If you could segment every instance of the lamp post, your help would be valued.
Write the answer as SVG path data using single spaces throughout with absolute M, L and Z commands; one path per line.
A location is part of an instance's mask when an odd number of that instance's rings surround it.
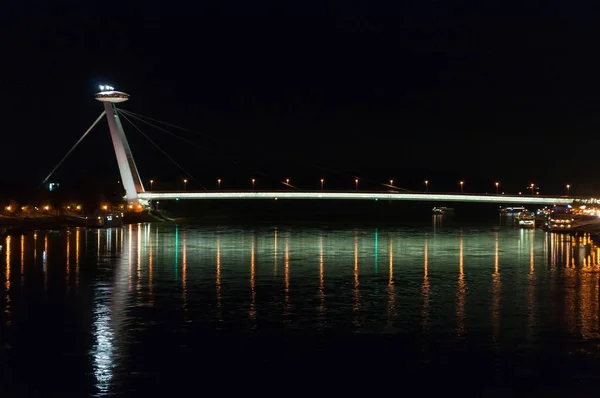
M 393 188 L 393 183 L 394 183 L 393 179 L 390 180 L 390 184 Z
M 459 182 L 460 186 L 460 192 L 463 193 L 464 191 L 464 181 L 461 181 Z
M 150 181 L 150 189 L 152 192 L 154 180 L 152 178 Z
M 424 181 L 425 185 L 425 192 L 428 192 L 428 187 L 429 181 L 427 180 Z
M 571 185 L 569 184 L 566 185 L 567 192 L 567 196 L 570 196 L 570 191 Z
M 358 184 L 359 180 L 357 177 L 355 180 L 355 188 L 357 192 L 358 190 Z
M 254 191 L 255 187 L 255 181 L 256 181 L 253 177 L 251 181 L 252 181 L 252 188 Z
M 217 180 L 217 189 L 220 190 L 221 186 L 221 180 L 219 177 Z
M 499 182 L 496 182 L 495 184 L 496 190 L 496 194 L 500 193 L 499 192 Z
M 324 180 L 322 177 L 320 180 L 321 187 L 321 191 L 323 191 L 324 185 Z
M 534 190 L 535 184 L 533 183 L 530 184 L 531 194 L 534 195 Z
M 289 185 L 290 179 L 288 178 L 286 178 L 286 185 L 289 189 Z
M 187 184 L 188 180 L 186 179 L 183 180 L 184 184 L 184 191 L 187 191 Z

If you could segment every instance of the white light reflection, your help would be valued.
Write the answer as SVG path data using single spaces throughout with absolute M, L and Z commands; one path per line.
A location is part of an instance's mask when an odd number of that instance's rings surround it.
M 100 393 L 108 393 L 113 374 L 113 345 L 114 333 L 111 327 L 111 310 L 108 304 L 111 292 L 111 287 L 107 285 L 103 286 L 97 286 L 95 294 L 96 307 L 94 311 L 94 332 L 95 343 L 92 350 L 94 373 L 96 380 L 96 387 Z
M 129 306 L 130 270 L 130 262 L 134 254 L 131 244 L 132 237 L 130 228 L 128 236 L 128 250 L 119 259 L 115 266 L 115 276 L 113 286 L 105 282 L 98 282 L 94 289 L 93 335 L 94 343 L 90 352 L 92 359 L 93 371 L 96 382 L 95 386 L 100 394 L 105 395 L 110 391 L 113 375 L 113 370 L 117 365 L 116 360 L 120 346 L 119 338 L 126 310 Z

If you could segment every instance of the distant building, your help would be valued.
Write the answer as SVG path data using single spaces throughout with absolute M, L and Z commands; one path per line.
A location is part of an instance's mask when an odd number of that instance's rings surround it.
M 55 182 L 51 182 L 46 184 L 46 188 L 51 192 L 58 188 L 60 185 L 60 184 Z

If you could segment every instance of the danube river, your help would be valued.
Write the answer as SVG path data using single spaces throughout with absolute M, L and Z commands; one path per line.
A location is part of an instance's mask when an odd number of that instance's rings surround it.
M 399 393 L 466 392 L 474 394 L 556 392 L 573 395 L 594 394 L 600 387 L 599 250 L 588 239 L 508 228 L 495 232 L 488 227 L 444 227 L 438 224 L 406 228 L 261 227 L 203 226 L 191 224 L 138 224 L 116 229 L 73 229 L 7 237 L 1 243 L 1 396 L 129 396 L 244 393 L 264 395 L 362 393 L 389 391 Z

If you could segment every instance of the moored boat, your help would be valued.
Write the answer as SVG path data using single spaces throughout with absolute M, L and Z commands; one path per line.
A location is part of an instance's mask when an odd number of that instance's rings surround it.
M 544 225 L 544 229 L 550 232 L 566 233 L 570 232 L 573 225 L 574 219 L 573 210 L 570 205 L 564 206 L 554 205 L 550 212 L 549 218 Z

